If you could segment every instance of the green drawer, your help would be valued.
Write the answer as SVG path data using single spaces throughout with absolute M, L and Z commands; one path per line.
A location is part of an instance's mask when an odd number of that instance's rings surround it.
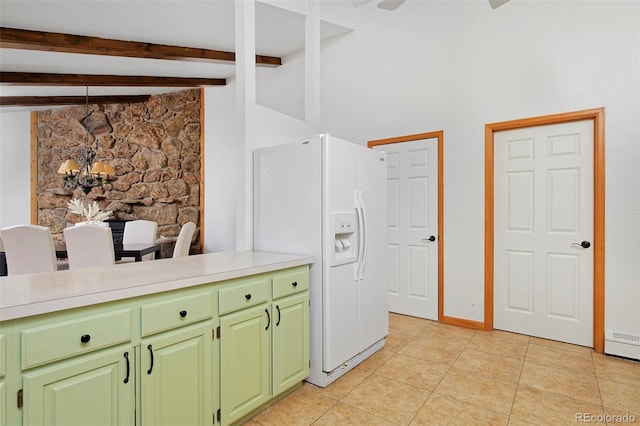
M 285 271 L 274 275 L 273 278 L 272 285 L 273 299 L 276 299 L 304 291 L 309 290 L 309 282 L 308 267 L 297 268 L 293 270 Z
M 269 289 L 270 277 L 262 277 L 254 279 L 243 280 L 219 291 L 219 315 L 221 315 L 257 305 L 267 301 L 269 297 L 268 293 Z
M 21 334 L 21 366 L 23 370 L 103 348 L 130 341 L 132 337 L 132 313 L 130 308 L 55 323 L 35 328 L 24 329 Z
M 153 334 L 211 318 L 213 314 L 213 299 L 211 291 L 205 291 L 196 293 L 181 297 L 169 296 L 165 296 L 165 300 L 154 303 L 146 304 L 141 307 L 141 329 L 143 337 Z

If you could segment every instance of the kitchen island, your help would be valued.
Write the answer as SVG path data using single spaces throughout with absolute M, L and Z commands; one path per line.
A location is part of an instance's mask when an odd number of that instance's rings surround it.
M 0 278 L 0 425 L 15 424 L 230 424 L 241 421 L 297 387 L 309 373 L 309 284 L 308 273 L 313 257 L 255 252 L 222 252 L 185 257 L 116 265 L 107 267 Z

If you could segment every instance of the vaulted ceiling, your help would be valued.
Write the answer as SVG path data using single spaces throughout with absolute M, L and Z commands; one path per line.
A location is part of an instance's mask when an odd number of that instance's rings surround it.
M 106 100 L 105 96 L 144 96 L 192 87 L 224 85 L 235 73 L 234 2 L 230 0 L 199 1 L 185 0 L 163 1 L 148 0 L 120 1 L 93 0 L 75 1 L 43 1 L 1 0 L 0 9 L 0 111 L 14 110 L 17 106 L 83 103 L 87 85 L 92 101 Z M 256 6 L 256 63 L 260 66 L 276 66 L 287 56 L 304 48 L 304 15 L 258 2 Z M 322 22 L 322 39 L 350 31 L 343 27 Z

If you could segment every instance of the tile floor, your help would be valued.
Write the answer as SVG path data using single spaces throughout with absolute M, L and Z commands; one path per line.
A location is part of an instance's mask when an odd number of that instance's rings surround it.
M 462 328 L 402 315 L 390 314 L 389 337 L 384 348 L 326 388 L 320 388 L 305 382 L 301 388 L 244 424 L 248 426 L 297 425 L 545 425 L 577 424 L 577 415 L 582 415 L 585 422 L 600 424 L 617 424 L 630 419 L 640 426 L 640 363 L 610 357 L 595 353 L 591 349 L 502 331 L 485 332 Z

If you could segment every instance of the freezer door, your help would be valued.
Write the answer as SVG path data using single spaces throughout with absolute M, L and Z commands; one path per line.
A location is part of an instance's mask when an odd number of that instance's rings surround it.
M 358 348 L 358 310 L 359 302 L 358 285 L 355 279 L 355 263 L 339 263 L 325 261 L 323 265 L 324 271 L 323 302 L 323 370 L 329 372 L 359 353 Z M 335 224 L 331 222 L 337 217 L 344 218 L 355 217 L 355 198 L 357 186 L 357 156 L 358 146 L 326 135 L 323 139 L 323 218 L 324 222 L 323 233 L 324 258 L 329 259 L 333 257 L 332 251 L 335 250 Z M 352 243 L 357 245 L 358 231 L 356 229 Z M 356 252 L 360 247 L 352 247 Z
M 387 176 L 386 155 L 381 152 L 363 148 L 359 150 L 358 163 L 358 175 L 359 197 L 364 220 L 364 231 L 362 240 L 365 244 L 364 254 L 360 268 L 359 295 L 359 353 L 379 340 L 388 335 L 388 306 L 387 259 L 386 255 L 387 245 Z

